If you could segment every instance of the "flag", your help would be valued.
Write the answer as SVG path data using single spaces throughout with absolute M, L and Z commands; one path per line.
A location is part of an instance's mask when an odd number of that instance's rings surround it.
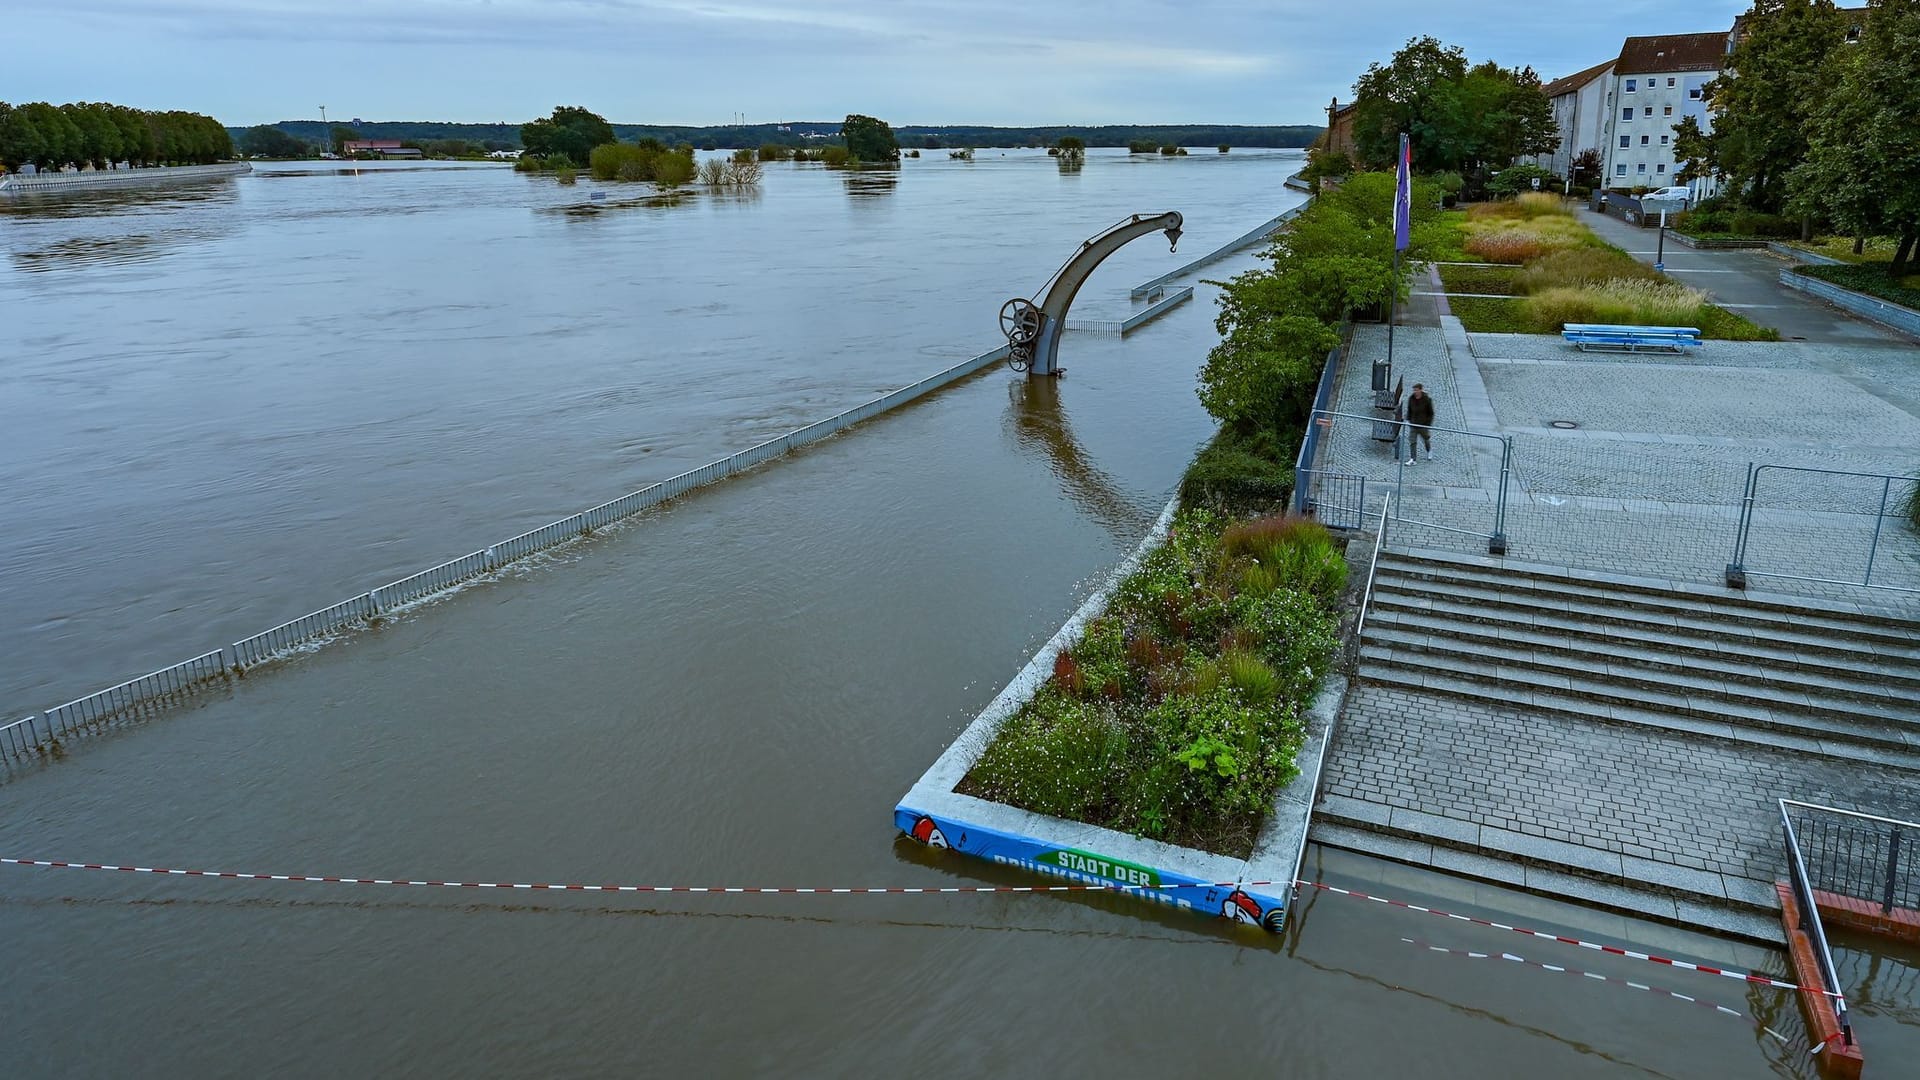
M 1410 245 L 1411 182 L 1410 143 L 1408 134 L 1402 133 L 1400 137 L 1400 145 L 1396 192 L 1394 206 L 1395 251 L 1405 252 Z

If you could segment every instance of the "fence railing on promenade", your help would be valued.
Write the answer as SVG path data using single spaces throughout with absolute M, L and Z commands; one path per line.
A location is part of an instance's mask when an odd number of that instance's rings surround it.
M 1725 580 L 1728 587 L 1744 587 L 1749 577 L 1765 577 L 1906 593 L 1920 592 L 1913 576 L 1912 555 L 1907 556 L 1904 576 L 1894 575 L 1900 584 L 1885 580 L 1886 561 L 1882 557 L 1892 519 L 1897 530 L 1912 501 L 1920 498 L 1920 477 L 1858 472 L 1750 462 L 1740 506 L 1739 525 Z M 1756 510 L 1766 511 L 1772 503 L 1775 508 L 1822 511 L 1828 515 L 1819 562 L 1836 567 L 1851 547 L 1860 554 L 1846 571 L 1859 576 L 1845 578 L 1821 576 L 1811 571 L 1806 552 L 1790 550 L 1771 552 L 1765 550 L 1769 532 L 1766 521 L 1756 526 Z M 1757 556 L 1752 543 L 1757 534 L 1763 541 Z M 1875 568 L 1881 569 L 1883 581 L 1874 581 Z
M 1323 430 L 1329 425 L 1322 422 L 1322 414 L 1331 408 L 1340 370 L 1345 355 L 1346 329 L 1343 325 L 1342 343 L 1330 350 L 1323 366 L 1300 449 L 1296 459 L 1293 498 L 1293 510 L 1297 513 L 1306 514 L 1311 512 L 1315 473 L 1318 468 Z
M 248 669 L 301 647 L 489 574 L 513 562 L 587 536 L 656 505 L 777 458 L 929 394 L 1007 358 L 1009 347 L 1000 346 L 843 412 L 581 512 L 362 593 L 215 650 L 56 707 L 0 725 L 0 767 L 36 757 L 60 739 L 177 703 L 192 695 L 225 685 Z M 1154 303 L 1123 320 L 1122 334 L 1191 299 L 1192 288 L 1166 289 L 1168 282 L 1265 236 L 1300 211 L 1296 207 L 1223 247 L 1130 291 L 1135 298 L 1159 291 Z

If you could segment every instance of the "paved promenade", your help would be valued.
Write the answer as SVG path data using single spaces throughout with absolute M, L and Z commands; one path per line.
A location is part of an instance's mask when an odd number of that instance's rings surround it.
M 1424 383 L 1437 402 L 1436 458 L 1407 467 L 1364 419 L 1336 421 L 1328 432 L 1322 469 L 1367 478 L 1370 508 L 1391 491 L 1398 509 L 1387 536 L 1391 549 L 1486 557 L 1500 489 L 1503 439 L 1511 439 L 1505 519 L 1507 560 L 1664 582 L 1728 597 L 1722 577 L 1733 552 L 1749 464 L 1906 476 L 1920 474 L 1920 349 L 1765 282 L 1764 267 L 1711 277 L 1710 292 L 1806 341 L 1708 344 L 1689 355 L 1580 353 L 1553 337 L 1466 334 L 1437 297 L 1418 297 L 1394 337 L 1395 376 Z M 1904 816 L 1920 815 L 1920 754 L 1810 754 L 1769 744 L 1765 733 L 1731 738 L 1624 722 L 1618 709 L 1545 709 L 1466 698 L 1365 658 L 1328 758 L 1314 836 L 1320 841 L 1747 936 L 1764 935 L 1780 860 L 1776 798 L 1789 797 Z M 1920 617 L 1920 595 L 1833 583 L 1861 580 L 1877 526 L 1872 582 L 1920 591 L 1920 539 L 1892 505 L 1880 514 L 1883 490 L 1897 501 L 1912 484 L 1773 468 L 1760 473 L 1746 566 L 1832 582 L 1755 576 L 1752 590 Z M 1336 409 L 1372 418 L 1369 366 L 1386 352 L 1384 327 L 1359 326 L 1346 362 Z M 1669 264 L 1722 270 L 1728 254 L 1669 249 Z M 1601 233 L 1638 253 L 1629 227 L 1583 215 Z M 1497 663 L 1528 666 L 1525 641 Z M 1524 619 L 1501 633 L 1528 633 Z

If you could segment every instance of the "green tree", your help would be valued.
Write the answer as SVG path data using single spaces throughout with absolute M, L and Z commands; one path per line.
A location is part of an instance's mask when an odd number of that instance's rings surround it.
M 576 163 L 587 162 L 594 147 L 618 141 L 611 126 L 603 117 L 576 105 L 555 107 L 550 117 L 521 125 L 521 142 L 528 152 L 540 157 L 563 156 Z
M 889 163 L 898 161 L 900 154 L 899 144 L 893 131 L 885 122 L 873 117 L 859 114 L 848 114 L 844 120 L 842 130 L 848 152 L 854 158 L 866 163 Z
M 1838 81 L 1812 118 L 1807 158 L 1789 176 L 1790 201 L 1801 211 L 1818 209 L 1852 235 L 1891 234 L 1899 240 L 1888 273 L 1897 280 L 1908 272 L 1920 234 L 1920 126 L 1913 118 L 1920 115 L 1920 0 L 1870 0 L 1862 39 L 1837 65 Z
M 1674 126 L 1673 154 L 1680 162 L 1673 179 L 1683 184 L 1710 176 L 1713 172 L 1711 161 L 1713 151 L 1709 135 L 1703 131 L 1695 117 L 1687 116 Z
M 309 144 L 272 125 L 257 125 L 244 131 L 239 140 L 239 149 L 250 156 L 273 158 L 298 158 L 307 156 L 310 151 Z
M 1380 168 L 1391 167 L 1398 152 L 1398 137 L 1401 132 L 1424 133 L 1432 124 L 1441 101 L 1440 88 L 1464 80 L 1468 61 L 1460 46 L 1447 46 L 1429 35 L 1410 40 L 1384 66 L 1374 62 L 1355 84 L 1354 148 L 1363 163 Z M 1428 140 L 1416 139 L 1416 167 L 1428 172 L 1450 168 L 1452 163 L 1438 157 L 1438 149 Z
M 332 153 L 339 155 L 345 155 L 345 144 L 350 141 L 357 141 L 361 138 L 359 133 L 352 128 L 342 125 L 333 125 L 329 132 L 329 140 Z
M 1698 176 L 1707 168 L 1728 180 L 1742 204 L 1770 214 L 1782 210 L 1787 198 L 1787 176 L 1808 154 L 1808 130 L 1838 78 L 1835 69 L 1848 23 L 1831 0 L 1756 0 L 1745 18 L 1743 33 L 1722 74 L 1704 85 L 1703 98 L 1714 111 L 1713 130 L 1693 142 L 1695 131 L 1685 133 L 1702 164 L 1689 170 Z

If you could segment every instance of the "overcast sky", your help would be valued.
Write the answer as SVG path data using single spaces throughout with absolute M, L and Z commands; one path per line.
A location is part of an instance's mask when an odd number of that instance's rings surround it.
M 1321 123 L 1329 97 L 1347 98 L 1355 75 L 1414 35 L 1430 34 L 1506 65 L 1531 64 L 1545 79 L 1564 75 L 1615 55 L 1623 35 L 1725 30 L 1746 2 L 1446 3 L 1415 0 L 901 0 L 50 0 L 0 0 L 0 100 L 92 100 L 206 112 L 233 126 L 305 118 L 388 120 L 525 121 L 562 103 L 584 105 L 617 122 L 697 124 L 837 119 L 850 111 L 876 114 L 894 124 Z

